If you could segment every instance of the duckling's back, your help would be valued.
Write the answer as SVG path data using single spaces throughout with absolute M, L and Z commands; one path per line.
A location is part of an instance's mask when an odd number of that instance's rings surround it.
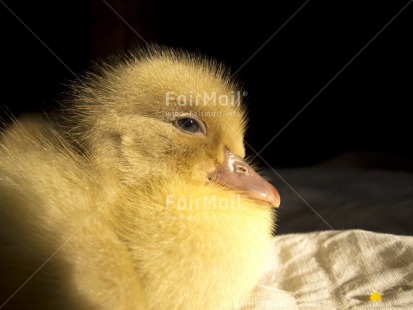
M 118 190 L 110 175 L 100 175 L 86 156 L 78 154 L 47 122 L 31 117 L 16 123 L 3 134 L 0 152 L 0 309 L 143 309 L 140 303 L 142 299 L 138 279 L 131 279 L 131 274 L 135 274 L 127 250 L 104 219 L 112 198 Z

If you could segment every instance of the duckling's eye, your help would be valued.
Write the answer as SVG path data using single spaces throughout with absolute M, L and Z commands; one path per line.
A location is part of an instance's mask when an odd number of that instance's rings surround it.
M 175 121 L 175 125 L 182 130 L 191 133 L 204 133 L 204 128 L 199 122 L 199 121 L 193 118 L 189 117 L 185 117 L 178 119 Z

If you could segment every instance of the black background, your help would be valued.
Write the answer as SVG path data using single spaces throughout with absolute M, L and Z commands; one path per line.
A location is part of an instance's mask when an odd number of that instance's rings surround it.
M 203 1 L 199 2 L 123 1 L 108 0 L 109 4 L 147 41 L 204 53 L 225 63 L 235 71 L 242 67 L 238 75 L 245 85 L 250 116 L 249 129 L 246 142 L 259 152 L 273 136 L 278 136 L 262 153 L 263 158 L 276 167 L 304 166 L 319 163 L 344 152 L 356 150 L 398 155 L 411 160 L 413 156 L 411 135 L 413 130 L 411 118 L 413 67 L 413 5 L 408 7 L 333 81 L 324 89 L 298 117 L 280 133 L 283 128 L 409 1 L 310 1 L 244 66 L 245 61 L 254 54 L 306 1 L 246 2 Z M 42 111 L 54 108 L 66 81 L 75 78 L 62 62 L 75 73 L 81 73 L 89 67 L 92 60 L 97 60 L 114 52 L 145 43 L 102 1 L 8 1 L 0 0 L 1 65 L 1 108 L 3 118 L 8 114 L 18 115 L 28 111 Z M 7 9 L 5 3 L 16 16 Z M 25 23 L 32 33 L 21 22 Z

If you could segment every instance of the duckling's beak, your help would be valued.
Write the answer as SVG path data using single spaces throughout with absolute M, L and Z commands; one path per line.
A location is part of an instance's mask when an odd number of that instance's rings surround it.
M 249 198 L 261 204 L 268 205 L 268 204 L 277 208 L 280 204 L 280 197 L 278 192 L 270 183 L 265 180 L 250 167 L 243 159 L 230 152 L 226 147 L 224 153 L 224 160 L 214 171 L 210 172 L 208 177 L 210 181 L 242 192 Z

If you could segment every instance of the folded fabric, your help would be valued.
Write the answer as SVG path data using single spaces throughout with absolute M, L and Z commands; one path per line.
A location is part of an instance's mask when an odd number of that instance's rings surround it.
M 273 239 L 274 255 L 273 264 L 247 305 L 245 309 L 298 309 L 302 310 L 311 309 L 413 309 L 413 237 L 383 234 L 359 230 L 348 230 L 346 231 L 328 231 L 300 234 L 291 234 L 278 236 Z

